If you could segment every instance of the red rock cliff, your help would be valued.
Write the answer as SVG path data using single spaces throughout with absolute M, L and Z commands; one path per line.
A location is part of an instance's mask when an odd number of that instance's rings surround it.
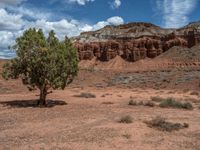
M 128 61 L 135 61 L 146 58 L 146 57 L 153 58 L 157 56 L 175 46 L 187 47 L 191 47 L 199 43 L 200 43 L 200 35 L 199 26 L 195 27 L 196 28 L 188 26 L 177 30 L 173 29 L 163 29 L 159 27 L 152 24 L 146 23 L 132 23 L 118 26 L 107 26 L 100 30 L 96 31 L 82 33 L 79 37 L 74 38 L 74 44 L 78 51 L 80 61 L 81 60 L 90 60 L 94 57 L 101 61 L 108 61 L 112 59 L 118 55 Z

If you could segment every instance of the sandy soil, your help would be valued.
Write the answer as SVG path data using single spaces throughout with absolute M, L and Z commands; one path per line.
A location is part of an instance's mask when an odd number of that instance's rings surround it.
M 23 150 L 34 149 L 32 150 L 45 149 L 88 150 L 132 150 L 130 149 L 140 150 L 199 150 L 200 146 L 200 109 L 198 108 L 200 105 L 200 98 L 196 95 L 190 95 L 190 92 L 163 90 L 144 89 L 134 88 L 129 89 L 125 88 L 108 87 L 104 88 L 88 87 L 81 88 L 74 87 L 70 87 L 63 91 L 55 91 L 50 95 L 48 97 L 49 108 L 40 108 L 34 107 L 35 100 L 38 98 L 38 92 L 27 93 L 27 91 L 24 91 L 22 86 L 18 85 L 18 92 L 8 93 L 0 93 L 0 149 L 12 150 L 15 149 Z M 150 101 L 152 96 L 171 97 L 187 100 L 192 102 L 194 106 L 194 110 L 171 109 L 167 109 L 156 107 L 152 108 L 143 106 L 129 106 L 128 103 L 131 97 L 138 101 Z M 185 122 L 189 124 L 189 128 L 172 132 L 164 132 L 149 127 L 143 122 L 157 116 L 161 116 L 165 117 L 169 120 L 175 122 L 183 123 Z M 96 98 L 87 99 L 73 96 L 82 92 L 89 92 L 95 94 Z M 133 123 L 127 124 L 118 123 L 120 118 L 129 114 L 133 119 Z M 63 105 L 65 101 L 68 105 Z

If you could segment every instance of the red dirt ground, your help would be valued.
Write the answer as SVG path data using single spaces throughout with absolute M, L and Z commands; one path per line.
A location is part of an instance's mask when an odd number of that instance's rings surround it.
M 197 69 L 187 70 L 173 70 L 165 72 L 161 71 L 149 71 L 144 72 L 140 71 L 127 72 L 117 71 L 119 72 L 99 71 L 96 69 L 90 69 L 86 70 L 80 70 L 79 75 L 75 80 L 73 84 L 68 87 L 63 91 L 55 91 L 48 96 L 48 102 L 51 107 L 45 108 L 39 108 L 34 105 L 38 96 L 38 91 L 30 92 L 22 85 L 20 80 L 14 81 L 6 81 L 0 78 L 0 149 L 13 150 L 13 149 L 24 150 L 52 149 L 77 150 L 163 150 L 199 150 L 200 146 L 200 98 L 198 94 L 199 90 L 200 73 Z M 151 101 L 152 96 L 159 96 L 164 98 L 169 97 L 173 97 L 180 101 L 187 101 L 193 103 L 194 110 L 188 110 L 167 108 L 139 106 L 128 106 L 129 99 L 140 101 Z M 189 123 L 189 128 L 171 132 L 165 132 L 157 130 L 153 128 L 149 128 L 144 122 L 150 120 L 157 116 L 161 116 L 166 118 L 170 121 L 180 123 Z M 129 114 L 133 119 L 133 123 L 129 124 L 118 123 L 119 119 Z M 83 92 L 92 93 L 97 98 L 85 98 L 74 96 Z M 191 94 L 194 90 L 197 94 Z M 62 104 L 67 103 L 67 105 Z

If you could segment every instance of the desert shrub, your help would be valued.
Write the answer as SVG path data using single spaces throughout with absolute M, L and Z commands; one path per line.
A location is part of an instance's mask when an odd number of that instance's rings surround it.
M 187 109 L 191 109 L 189 110 L 193 109 L 193 107 L 191 103 L 187 102 L 184 103 L 177 101 L 173 98 L 168 98 L 163 100 L 162 100 L 159 105 L 160 107 L 167 108 L 171 107 L 174 108 Z
M 137 102 L 133 100 L 130 100 L 129 103 L 129 105 L 136 106 L 137 104 Z
M 193 105 L 191 103 L 187 102 L 183 103 L 182 104 L 182 108 L 191 110 L 192 108 L 193 110 Z
M 119 123 L 127 123 L 128 124 L 133 122 L 133 120 L 131 116 L 128 115 L 123 117 L 119 120 Z
M 185 93 L 189 92 L 189 89 L 184 89 L 183 92 Z
M 138 102 L 133 100 L 130 100 L 128 105 L 135 106 L 143 106 L 154 107 L 155 105 L 153 102 L 149 101 L 145 102 L 143 101 Z
M 122 136 L 126 138 L 126 139 L 130 139 L 131 138 L 131 134 L 123 134 Z
M 82 93 L 79 95 L 75 95 L 75 97 L 88 98 L 96 98 L 96 95 L 95 95 L 91 93 Z
M 151 100 L 155 102 L 159 102 L 163 101 L 164 98 L 163 98 L 156 96 L 155 97 L 151 97 Z
M 150 120 L 152 121 L 147 121 L 145 122 L 149 127 L 159 129 L 157 130 L 165 131 L 169 132 L 182 129 L 190 127 L 188 126 L 190 125 L 186 123 L 182 124 L 178 123 L 174 123 L 166 121 L 166 119 L 161 117 L 155 117 L 157 118 Z
M 190 93 L 190 95 L 194 95 L 198 96 L 200 94 L 198 92 L 194 91 Z
M 115 104 L 112 102 L 102 102 L 102 104 L 109 105 Z
M 145 106 L 154 107 L 155 105 L 153 102 L 149 101 L 145 102 L 143 105 Z

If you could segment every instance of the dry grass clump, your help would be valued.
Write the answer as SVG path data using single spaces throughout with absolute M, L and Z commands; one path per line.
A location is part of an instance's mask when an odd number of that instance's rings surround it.
M 109 102 L 102 102 L 102 104 L 109 105 L 115 104 L 112 102 L 107 101 Z
M 127 139 L 130 139 L 131 138 L 131 134 L 123 134 L 122 136 Z
M 129 103 L 129 105 L 136 106 L 137 104 L 137 102 L 133 100 L 130 100 Z
M 189 89 L 185 89 L 184 88 L 183 93 L 188 93 L 189 91 Z
M 153 97 L 151 97 L 151 100 L 155 102 L 160 102 L 164 100 L 164 98 L 157 96 Z
M 156 104 L 150 101 L 145 101 L 147 102 L 143 101 L 137 102 L 138 101 L 130 100 L 129 103 L 129 105 L 134 106 L 143 106 L 154 107 L 155 105 Z
M 198 96 L 200 94 L 198 92 L 194 91 L 190 93 L 190 95 L 194 95 Z
M 156 104 L 150 101 L 144 102 L 146 103 L 143 102 L 144 107 L 145 106 L 152 107 L 156 106 L 154 105 Z
M 75 97 L 88 98 L 96 98 L 96 95 L 95 95 L 91 93 L 82 93 L 79 95 L 75 95 Z
M 144 122 L 148 125 L 148 127 L 157 129 L 161 131 L 165 131 L 169 132 L 178 130 L 186 128 L 190 127 L 188 126 L 190 125 L 186 123 L 182 124 L 178 123 L 174 123 L 166 121 L 166 119 L 161 117 L 155 117 L 157 118 L 150 120 L 152 121 L 148 121 Z
M 174 108 L 185 109 L 192 110 L 193 108 L 192 104 L 188 102 L 181 102 L 177 101 L 173 98 L 165 98 L 167 99 L 163 99 L 160 103 L 159 106 L 165 108 L 171 108 L 169 107 Z
M 119 123 L 124 123 L 129 124 L 133 122 L 133 120 L 131 116 L 128 115 L 120 118 Z

